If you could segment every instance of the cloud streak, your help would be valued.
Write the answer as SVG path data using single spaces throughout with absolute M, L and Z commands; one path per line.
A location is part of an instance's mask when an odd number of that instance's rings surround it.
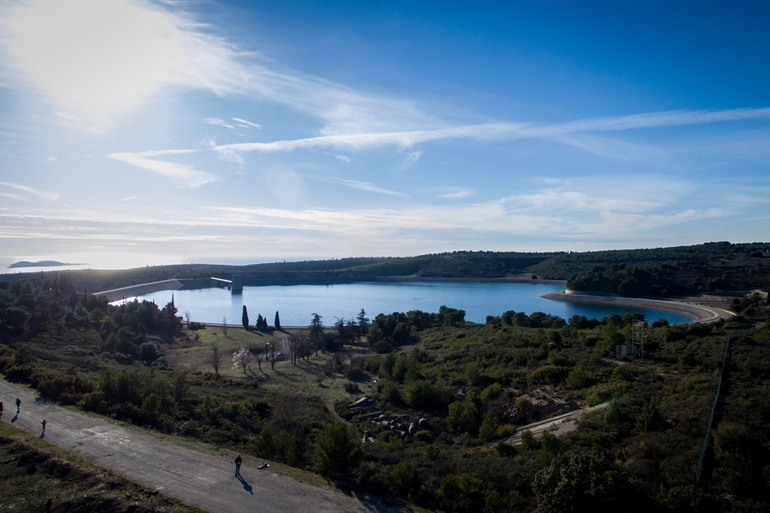
M 0 186 L 4 186 L 32 194 L 38 197 L 47 201 L 53 201 L 57 200 L 60 196 L 60 194 L 52 192 L 43 191 L 26 186 L 21 184 L 5 182 L 0 181 Z M 17 199 L 22 199 L 14 195 L 6 195 L 6 197 L 10 197 L 14 196 L 16 200 Z
M 410 197 L 407 194 L 380 187 L 368 182 L 362 181 L 345 179 L 333 177 L 325 177 L 307 176 L 305 177 L 329 183 L 337 184 L 354 189 L 381 194 L 405 197 Z
M 198 170 L 189 165 L 153 159 L 153 157 L 194 153 L 196 150 L 180 149 L 178 150 L 162 150 L 133 153 L 110 153 L 108 158 L 126 163 L 161 175 L 168 178 L 178 186 L 185 188 L 196 188 L 208 183 L 218 180 L 217 176 L 207 172 Z
M 258 124 L 245 120 L 241 118 L 233 117 L 231 119 L 245 128 L 251 128 L 262 129 L 262 126 Z
M 522 139 L 546 139 L 558 141 L 565 136 L 593 132 L 611 132 L 642 129 L 741 121 L 755 119 L 770 119 L 770 108 L 756 109 L 736 109 L 717 111 L 679 111 L 657 112 L 615 117 L 592 118 L 564 123 L 551 124 L 519 123 L 515 122 L 468 125 L 449 128 L 392 132 L 339 134 L 298 139 L 267 142 L 241 143 L 213 147 L 218 151 L 257 152 L 268 153 L 320 148 L 358 151 L 387 146 L 405 149 L 420 143 L 439 140 L 466 139 L 484 141 L 508 141 Z M 561 139 L 565 143 L 591 150 L 585 141 Z

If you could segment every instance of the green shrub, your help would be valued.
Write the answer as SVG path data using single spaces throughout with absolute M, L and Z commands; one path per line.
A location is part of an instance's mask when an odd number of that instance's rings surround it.
M 545 365 L 534 370 L 527 374 L 526 378 L 529 383 L 534 385 L 543 384 L 552 384 L 554 385 L 559 383 L 564 379 L 565 369 L 555 365 Z

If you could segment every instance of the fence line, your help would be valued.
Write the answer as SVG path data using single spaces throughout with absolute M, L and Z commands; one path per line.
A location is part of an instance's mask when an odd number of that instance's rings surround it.
M 724 355 L 720 372 L 718 379 L 718 384 L 710 415 L 705 437 L 696 470 L 696 485 L 699 485 L 706 453 L 708 448 L 715 415 L 721 392 L 721 388 L 729 352 L 730 343 L 733 338 L 738 338 L 750 335 L 762 330 L 757 328 L 750 329 L 734 332 L 727 335 Z

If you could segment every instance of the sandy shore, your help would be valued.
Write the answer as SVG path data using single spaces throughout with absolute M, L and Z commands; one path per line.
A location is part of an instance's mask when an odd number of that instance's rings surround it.
M 706 323 L 715 322 L 721 319 L 728 320 L 734 315 L 729 312 L 719 309 L 692 303 L 666 300 L 635 298 L 629 298 L 616 296 L 598 295 L 576 292 L 569 290 L 546 294 L 541 297 L 548 299 L 580 303 L 623 306 L 628 307 L 653 308 L 665 310 L 683 314 L 691 318 L 690 323 Z

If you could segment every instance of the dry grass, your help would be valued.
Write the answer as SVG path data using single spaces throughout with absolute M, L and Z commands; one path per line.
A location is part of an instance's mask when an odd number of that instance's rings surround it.
M 232 353 L 241 347 L 257 346 L 262 348 L 267 343 L 273 343 L 277 349 L 281 347 L 281 339 L 290 335 L 292 331 L 268 332 L 254 332 L 228 326 L 226 338 L 221 327 L 209 327 L 196 332 L 200 338 L 193 345 L 167 349 L 165 354 L 169 364 L 176 370 L 185 370 L 189 372 L 213 372 L 209 360 L 214 344 L 218 347 L 223 356 L 219 375 L 233 379 L 241 379 L 245 381 L 257 380 L 261 388 L 266 391 L 275 391 L 284 395 L 289 392 L 300 400 L 304 397 L 319 397 L 333 414 L 336 401 L 352 402 L 371 391 L 371 384 L 359 383 L 360 393 L 350 393 L 345 390 L 345 385 L 351 382 L 344 375 L 330 372 L 328 364 L 333 355 L 321 352 L 314 354 L 307 360 L 301 360 L 295 365 L 291 363 L 288 357 L 288 350 L 283 350 L 283 359 L 275 362 L 275 367 L 271 368 L 270 362 L 262 362 L 261 367 L 255 362 L 251 364 L 251 369 L 245 373 L 239 369 L 232 369 Z M 360 352 L 360 348 L 349 353 Z

